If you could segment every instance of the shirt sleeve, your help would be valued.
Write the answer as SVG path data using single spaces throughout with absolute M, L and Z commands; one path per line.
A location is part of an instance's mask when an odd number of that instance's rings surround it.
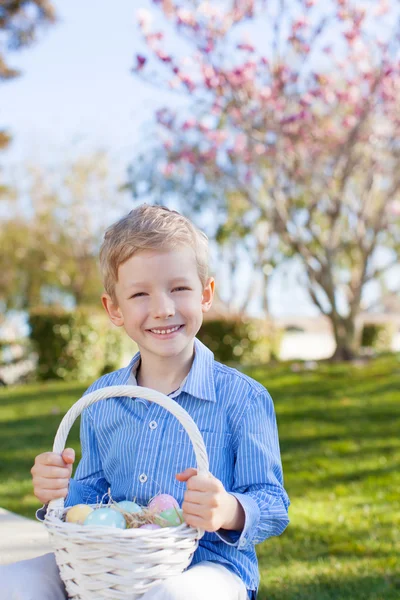
M 70 481 L 68 494 L 65 500 L 65 506 L 70 506 L 81 503 L 88 504 L 94 504 L 106 500 L 108 491 L 110 485 L 107 481 L 104 474 L 90 409 L 85 409 L 82 413 L 81 417 L 80 434 L 82 457 L 78 465 L 74 476 Z
M 234 435 L 235 463 L 233 488 L 229 492 L 235 496 L 242 506 L 245 514 L 245 524 L 242 532 L 219 530 L 217 534 L 223 541 L 240 549 L 245 549 L 250 545 L 258 544 L 270 537 L 282 534 L 289 522 L 288 513 L 289 499 L 283 485 L 283 477 L 276 418 L 273 402 L 268 392 L 265 390 L 249 399 L 240 424 Z

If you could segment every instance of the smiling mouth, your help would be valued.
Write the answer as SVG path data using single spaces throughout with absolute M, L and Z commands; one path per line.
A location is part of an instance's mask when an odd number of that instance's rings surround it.
M 184 325 L 178 325 L 176 326 L 163 329 L 149 329 L 148 331 L 152 332 L 154 334 L 161 335 L 159 336 L 170 334 L 179 331 L 182 327 L 183 329 Z

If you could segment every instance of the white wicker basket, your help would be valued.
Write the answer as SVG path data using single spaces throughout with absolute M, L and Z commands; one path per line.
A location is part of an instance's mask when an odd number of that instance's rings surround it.
M 193 554 L 204 532 L 183 524 L 177 527 L 170 527 L 154 530 L 129 529 L 125 530 L 106 527 L 91 528 L 63 522 L 62 518 L 65 513 L 64 500 L 61 498 L 50 502 L 44 523 L 50 535 L 61 577 L 65 584 L 69 598 L 76 600 L 134 600 L 140 597 L 153 586 L 169 577 L 183 572 L 189 565 Z M 112 397 L 122 397 L 143 398 L 162 406 L 177 418 L 186 430 L 193 445 L 199 472 L 208 472 L 209 468 L 208 457 L 202 436 L 195 423 L 185 410 L 172 399 L 159 392 L 146 388 L 135 386 L 112 386 L 89 393 L 76 402 L 65 415 L 58 429 L 52 451 L 61 454 L 64 449 L 68 434 L 74 422 L 85 408 L 100 400 Z

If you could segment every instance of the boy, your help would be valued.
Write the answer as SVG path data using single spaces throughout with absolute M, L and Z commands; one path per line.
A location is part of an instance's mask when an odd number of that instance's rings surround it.
M 215 362 L 212 353 L 195 338 L 205 313 L 211 308 L 214 292 L 214 279 L 208 276 L 208 239 L 186 218 L 166 208 L 142 205 L 107 229 L 100 254 L 100 263 L 104 282 L 103 305 L 114 325 L 124 328 L 129 337 L 137 343 L 139 351 L 127 367 L 102 377 L 91 386 L 88 391 L 111 385 L 130 384 L 152 388 L 172 397 L 193 417 L 201 432 L 209 455 L 211 476 L 197 475 L 193 449 L 186 433 L 175 418 L 159 406 L 140 399 L 120 398 L 99 402 L 84 411 L 81 420 L 82 458 L 72 479 L 73 450 L 67 448 L 61 457 L 51 453 L 39 454 L 32 469 L 34 493 L 45 504 L 55 498 L 66 497 L 65 505 L 98 502 L 110 488 L 114 500 L 133 499 L 144 505 L 159 492 L 172 494 L 182 506 L 185 523 L 206 531 L 187 571 L 154 587 L 143 596 L 143 600 L 243 600 L 255 598 L 259 580 L 255 544 L 282 532 L 288 524 L 287 512 L 289 501 L 282 485 L 282 472 L 275 415 L 272 400 L 263 386 L 235 370 Z M 66 596 L 52 554 L 6 567 L 6 582 L 15 590 L 19 581 L 35 581 L 25 593 L 18 591 L 14 597 L 33 600 L 57 600 Z

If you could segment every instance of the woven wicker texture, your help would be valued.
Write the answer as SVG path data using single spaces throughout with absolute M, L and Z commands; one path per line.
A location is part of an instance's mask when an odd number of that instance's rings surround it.
M 66 511 L 63 498 L 50 501 L 45 521 L 61 576 L 66 586 L 69 598 L 76 600 L 134 600 L 140 597 L 154 585 L 169 577 L 183 572 L 189 564 L 203 532 L 183 524 L 177 527 L 171 527 L 155 530 L 130 529 L 126 530 L 103 527 L 90 528 L 63 522 L 63 517 Z M 76 402 L 66 414 L 60 424 L 54 441 L 53 452 L 61 454 L 64 449 L 69 432 L 76 419 L 84 409 L 98 401 L 113 397 L 142 398 L 158 404 L 175 416 L 186 430 L 193 445 L 199 472 L 208 472 L 209 466 L 207 452 L 200 432 L 192 419 L 185 410 L 172 399 L 157 391 L 137 386 L 112 386 L 89 393 Z

